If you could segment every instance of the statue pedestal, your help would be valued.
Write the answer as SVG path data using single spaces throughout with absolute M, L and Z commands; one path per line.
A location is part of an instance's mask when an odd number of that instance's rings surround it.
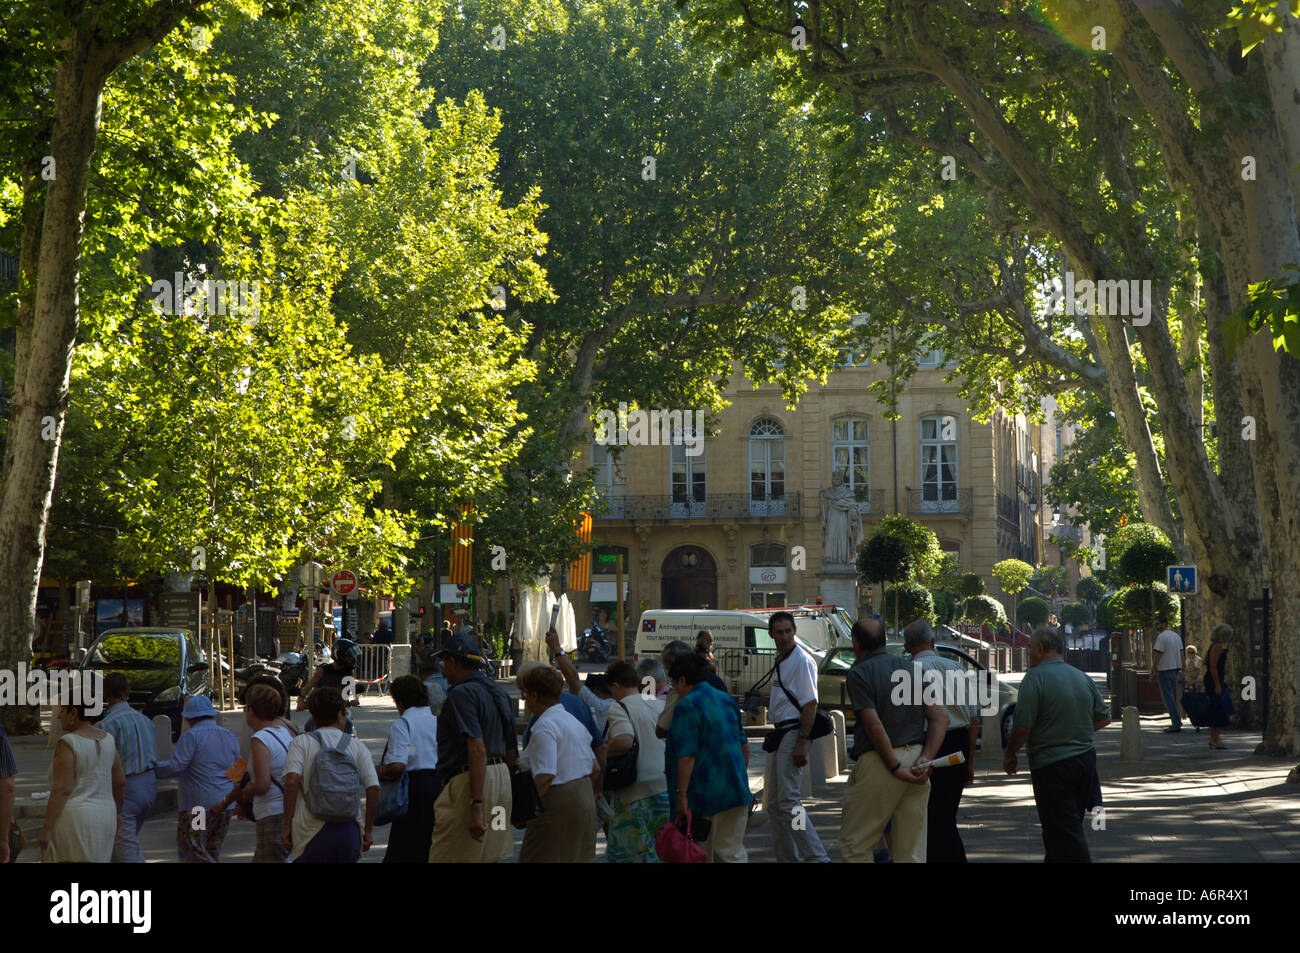
M 819 581 L 819 593 L 823 602 L 845 607 L 855 615 L 858 608 L 858 573 L 854 567 L 825 564 L 818 573 Z

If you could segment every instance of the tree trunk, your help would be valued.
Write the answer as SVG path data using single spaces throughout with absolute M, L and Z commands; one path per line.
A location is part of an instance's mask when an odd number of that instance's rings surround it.
M 7 580 L 0 592 L 0 667 L 11 669 L 29 660 L 47 524 L 67 401 L 72 349 L 78 326 L 78 284 L 82 230 L 88 183 L 100 116 L 102 89 L 108 74 L 100 46 L 88 33 L 76 32 L 71 36 L 56 79 L 50 152 L 55 162 L 55 178 L 47 183 L 42 215 L 29 208 L 24 217 L 40 215 L 39 252 L 32 257 L 24 247 L 22 261 L 36 260 L 35 274 L 22 274 L 19 285 L 34 294 L 34 302 L 17 331 L 15 382 L 0 503 L 0 578 Z M 17 734 L 39 731 L 39 714 L 34 708 L 6 708 L 2 714 L 6 728 Z M 28 190 L 27 201 L 40 201 L 35 190 Z

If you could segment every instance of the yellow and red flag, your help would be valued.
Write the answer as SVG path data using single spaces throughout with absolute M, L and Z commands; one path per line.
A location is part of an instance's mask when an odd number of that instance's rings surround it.
M 584 592 L 590 590 L 591 564 L 591 553 L 588 549 L 575 561 L 571 563 L 568 587 L 570 591 Z M 592 515 L 583 511 L 575 524 L 578 541 L 582 543 L 590 543 L 592 531 Z
M 456 585 L 469 585 L 471 581 L 473 537 L 472 526 L 468 521 L 472 508 L 468 504 L 460 506 L 461 521 L 453 525 L 451 553 L 451 564 L 449 578 L 450 583 Z

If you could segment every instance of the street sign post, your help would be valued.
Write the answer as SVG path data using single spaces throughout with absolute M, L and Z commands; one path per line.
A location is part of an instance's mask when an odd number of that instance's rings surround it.
M 1182 596 L 1197 594 L 1198 589 L 1198 575 L 1196 566 L 1175 566 L 1167 566 L 1167 588 L 1170 593 Z
M 355 573 L 349 570 L 339 570 L 332 575 L 330 582 L 331 590 L 341 598 L 342 613 L 340 619 L 340 635 L 348 638 L 348 595 L 355 591 L 357 587 L 357 577 Z

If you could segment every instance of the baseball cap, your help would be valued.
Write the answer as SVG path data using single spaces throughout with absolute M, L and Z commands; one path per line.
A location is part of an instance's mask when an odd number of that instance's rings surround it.
M 442 650 L 437 653 L 435 657 L 451 656 L 468 660 L 480 664 L 482 660 L 481 650 L 475 639 L 463 633 L 458 633 L 447 640 Z

